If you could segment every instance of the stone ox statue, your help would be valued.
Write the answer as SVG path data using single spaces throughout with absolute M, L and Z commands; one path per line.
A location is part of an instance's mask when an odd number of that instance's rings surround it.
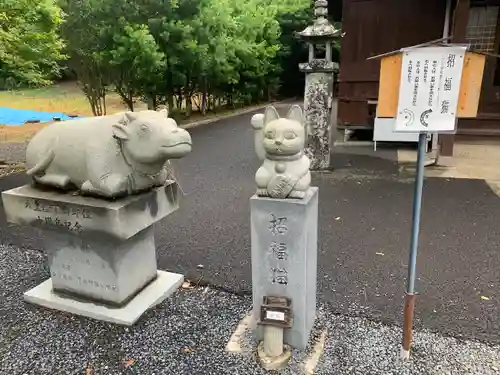
M 63 189 L 77 188 L 83 194 L 95 195 L 108 198 L 112 198 L 147 190 L 165 183 L 169 175 L 165 165 L 169 159 L 181 158 L 191 151 L 192 143 L 190 135 L 186 130 L 179 128 L 174 120 L 169 118 L 167 110 L 157 111 L 129 112 L 113 115 L 75 120 L 51 124 L 37 133 L 28 145 L 26 159 L 27 172 L 37 183 Z
M 257 187 L 257 195 L 275 198 L 304 198 L 311 182 L 310 161 L 304 153 L 305 144 L 307 137 L 304 118 L 302 110 L 299 106 L 293 105 L 285 118 L 281 118 L 275 108 L 271 106 L 267 107 L 264 114 L 257 114 L 253 116 L 251 122 L 255 132 L 255 151 L 263 163 L 256 173 L 255 179 Z

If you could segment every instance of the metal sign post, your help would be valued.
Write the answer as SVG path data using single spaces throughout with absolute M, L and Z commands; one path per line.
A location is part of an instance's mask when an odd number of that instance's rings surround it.
M 414 191 L 412 226 L 410 252 L 408 266 L 408 273 L 405 300 L 404 305 L 403 344 L 401 355 L 402 358 L 409 358 L 412 340 L 412 330 L 414 311 L 416 293 L 415 292 L 416 266 L 418 249 L 418 244 L 420 228 L 420 221 L 422 201 L 424 176 L 425 156 L 427 137 L 427 133 L 419 133 L 418 153 Z
M 424 176 L 425 156 L 428 134 L 456 133 L 457 118 L 473 118 L 477 116 L 486 57 L 485 53 L 471 52 L 468 45 L 442 43 L 450 38 L 446 37 L 441 39 L 372 57 L 368 59 L 381 58 L 379 97 L 377 108 L 377 118 L 396 118 L 394 132 L 419 133 L 419 140 L 413 210 L 413 222 L 405 299 L 403 341 L 400 355 L 404 358 L 409 358 L 412 339 L 413 318 L 416 295 L 415 287 L 418 240 Z
M 411 348 L 414 310 L 416 294 L 415 287 L 418 246 L 424 177 L 425 155 L 428 139 L 428 133 L 445 133 L 455 132 L 459 97 L 466 47 L 449 45 L 445 47 L 432 47 L 414 48 L 403 50 L 401 77 L 395 128 L 395 132 L 408 132 L 419 133 L 418 152 L 415 183 L 413 207 L 412 228 L 404 311 L 403 338 L 401 353 L 402 358 L 409 358 Z

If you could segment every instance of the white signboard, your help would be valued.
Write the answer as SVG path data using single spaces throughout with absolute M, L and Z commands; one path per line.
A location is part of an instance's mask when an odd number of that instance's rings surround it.
M 456 127 L 456 112 L 458 105 L 459 94 L 466 46 L 453 46 L 451 47 L 429 47 L 403 50 L 402 69 L 398 107 L 395 128 L 395 132 L 412 132 L 416 133 L 423 132 L 454 132 Z
M 285 321 L 285 313 L 276 311 L 266 311 L 266 318 L 269 319 L 279 321 Z

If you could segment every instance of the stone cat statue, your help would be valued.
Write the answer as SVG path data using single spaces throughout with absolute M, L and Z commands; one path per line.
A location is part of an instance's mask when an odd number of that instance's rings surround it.
M 302 110 L 299 105 L 294 105 L 290 109 L 286 117 L 281 119 L 274 106 L 268 106 L 263 114 L 257 114 L 252 117 L 251 123 L 255 132 L 255 147 L 256 153 L 263 163 L 256 173 L 255 179 L 257 187 L 257 195 L 275 198 L 292 198 L 303 199 L 311 183 L 310 161 L 304 153 L 305 144 L 307 137 L 304 118 Z

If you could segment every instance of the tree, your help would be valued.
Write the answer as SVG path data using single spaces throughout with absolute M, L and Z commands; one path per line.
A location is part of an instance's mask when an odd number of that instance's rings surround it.
M 114 86 L 116 91 L 132 112 L 134 109 L 134 97 L 141 96 L 149 97 L 148 93 L 158 80 L 163 79 L 162 74 L 165 69 L 165 55 L 158 50 L 158 47 L 153 37 L 150 33 L 147 25 L 133 25 L 125 24 L 123 28 L 123 33 L 113 35 L 113 46 L 101 54 L 109 65 L 110 79 Z M 121 23 L 126 23 L 123 18 Z
M 294 33 L 304 28 L 312 21 L 311 2 L 306 0 L 151 0 L 61 0 L 68 18 L 63 28 L 63 34 L 68 43 L 70 62 L 96 114 L 105 113 L 105 99 L 108 88 L 114 88 L 130 109 L 134 109 L 134 99 L 145 98 L 153 109 L 159 104 L 168 104 L 170 109 L 190 115 L 193 104 L 204 114 L 223 105 L 233 106 L 268 100 L 276 95 L 280 87 L 297 87 L 298 63 L 306 60 L 305 45 L 294 39 Z
M 291 6 L 283 6 L 278 18 L 281 30 L 280 43 L 283 47 L 278 53 L 275 61 L 276 65 L 280 67 L 279 79 L 280 83 L 279 91 L 281 95 L 286 97 L 303 95 L 305 84 L 305 75 L 299 71 L 298 64 L 308 61 L 308 49 L 306 44 L 295 36 L 295 33 L 303 30 L 313 21 L 313 9 L 310 1 L 303 1 Z
M 56 4 L 56 0 L 3 0 L 0 6 L 0 89 L 12 88 L 21 85 L 47 85 L 60 74 L 60 67 L 58 63 L 65 58 L 62 52 L 64 45 L 58 34 L 58 30 L 63 21 L 61 8 Z
M 102 12 L 102 6 L 103 2 L 100 0 L 61 0 L 61 6 L 66 15 L 66 20 L 62 26 L 61 31 L 63 37 L 67 43 L 66 52 L 69 56 L 68 65 L 76 76 L 82 90 L 87 98 L 95 116 L 106 115 L 106 101 L 107 87 L 109 83 L 107 68 L 104 63 L 101 54 L 106 48 L 107 39 L 103 38 L 101 27 L 105 26 L 109 21 Z
M 271 61 L 281 47 L 278 42 L 279 34 L 279 26 L 276 20 L 276 7 L 268 6 L 265 0 L 251 0 L 243 2 L 235 0 L 206 0 L 201 2 L 200 13 L 200 29 L 198 33 L 198 38 L 208 52 L 203 61 L 200 89 L 204 98 L 208 96 L 208 104 L 212 95 L 223 96 L 229 105 L 234 105 L 236 101 L 248 103 L 267 97 L 267 89 L 275 80 L 275 67 Z M 202 100 L 202 110 L 206 101 Z

